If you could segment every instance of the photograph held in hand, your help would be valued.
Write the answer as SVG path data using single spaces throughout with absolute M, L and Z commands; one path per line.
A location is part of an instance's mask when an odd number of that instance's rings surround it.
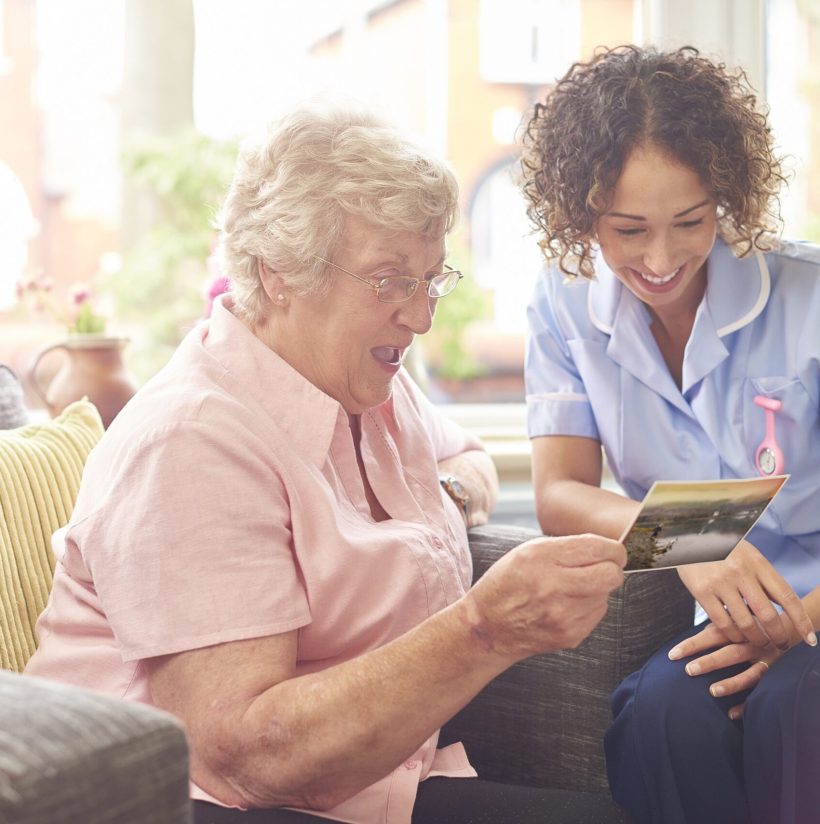
M 656 481 L 650 488 L 635 519 L 620 538 L 627 551 L 627 572 L 660 569 L 686 564 L 723 560 L 752 528 L 789 476 L 779 475 L 765 478 L 734 479 L 711 481 Z

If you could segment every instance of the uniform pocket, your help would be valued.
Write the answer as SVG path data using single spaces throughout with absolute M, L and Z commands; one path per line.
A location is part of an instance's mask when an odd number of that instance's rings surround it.
M 755 404 L 755 396 L 762 396 L 780 401 L 782 407 L 774 413 L 774 436 L 784 456 L 785 473 L 795 473 L 811 462 L 812 451 L 809 447 L 809 442 L 817 426 L 817 409 L 803 384 L 796 378 L 789 376 L 762 376 L 746 378 L 742 395 L 744 439 L 750 475 L 758 475 L 753 457 L 766 435 L 766 411 Z

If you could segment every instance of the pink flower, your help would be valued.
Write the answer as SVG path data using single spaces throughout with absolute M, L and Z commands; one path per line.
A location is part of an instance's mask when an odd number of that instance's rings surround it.
M 71 289 L 69 295 L 71 302 L 76 306 L 81 306 L 91 298 L 91 289 L 85 284 L 79 283 L 81 284 L 75 284 Z
M 207 302 L 205 312 L 205 317 L 210 317 L 213 309 L 213 303 L 216 297 L 230 290 L 231 286 L 230 279 L 222 275 L 216 275 L 211 282 L 206 293 Z
M 82 333 L 101 334 L 105 328 L 105 319 L 97 314 L 92 304 L 94 295 L 90 286 L 84 283 L 73 284 L 62 301 L 55 293 L 53 279 L 41 275 L 21 279 L 16 286 L 18 300 L 36 313 L 51 316 L 52 319 L 65 325 L 70 333 Z

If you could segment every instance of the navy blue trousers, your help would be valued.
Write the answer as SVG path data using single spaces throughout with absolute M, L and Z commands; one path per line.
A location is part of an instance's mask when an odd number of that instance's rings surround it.
M 746 664 L 693 678 L 684 672 L 685 661 L 670 662 L 666 653 L 677 643 L 701 629 L 702 625 L 681 635 L 653 656 L 642 669 L 626 678 L 611 697 L 614 722 L 604 737 L 608 774 L 613 797 L 630 815 L 636 824 L 816 824 L 820 821 L 820 648 L 799 644 L 779 659 L 751 692 L 715 699 L 708 692 L 709 685 L 744 669 Z M 744 718 L 733 722 L 727 716 L 728 709 L 746 699 Z

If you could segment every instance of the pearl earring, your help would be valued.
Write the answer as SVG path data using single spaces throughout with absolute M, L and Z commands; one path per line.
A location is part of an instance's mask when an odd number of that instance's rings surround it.
M 281 293 L 277 293 L 276 298 L 276 303 L 280 303 L 284 302 L 285 297 L 283 293 L 279 292 Z

